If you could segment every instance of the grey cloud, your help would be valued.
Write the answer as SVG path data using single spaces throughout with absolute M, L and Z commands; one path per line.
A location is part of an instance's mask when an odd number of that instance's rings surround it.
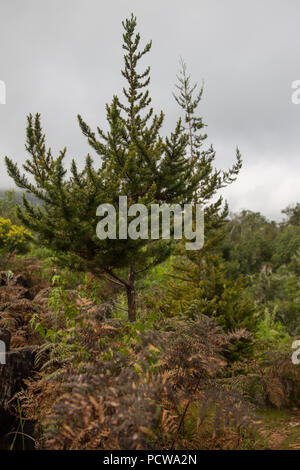
M 82 161 L 89 150 L 76 122 L 76 113 L 81 113 L 92 126 L 105 125 L 105 103 L 111 100 L 112 94 L 121 92 L 123 82 L 119 71 L 122 58 L 121 39 L 121 21 L 132 12 L 136 14 L 143 41 L 153 39 L 153 49 L 147 60 L 152 68 L 151 90 L 154 108 L 167 111 L 165 127 L 166 131 L 173 127 L 179 112 L 171 95 L 180 56 L 184 57 L 195 80 L 206 82 L 201 112 L 208 127 L 208 141 L 216 145 L 218 166 L 225 167 L 233 160 L 236 145 L 240 146 L 244 161 L 244 168 L 239 181 L 224 192 L 234 210 L 245 207 L 261 211 L 271 217 L 280 218 L 280 211 L 286 204 L 300 199 L 300 189 L 297 183 L 300 167 L 298 152 L 300 141 L 299 125 L 300 107 L 291 103 L 291 82 L 300 78 L 298 59 L 300 44 L 298 20 L 300 12 L 299 0 L 263 0 L 246 1 L 234 0 L 190 0 L 186 2 L 171 0 L 147 2 L 143 0 L 113 0 L 109 2 L 68 0 L 0 0 L 1 11 L 0 40 L 0 79 L 5 81 L 7 86 L 7 105 L 0 105 L 0 185 L 7 187 L 12 184 L 5 172 L 3 156 L 7 154 L 20 162 L 25 160 L 24 143 L 26 114 L 40 112 L 49 143 L 55 150 L 68 146 L 68 155 Z

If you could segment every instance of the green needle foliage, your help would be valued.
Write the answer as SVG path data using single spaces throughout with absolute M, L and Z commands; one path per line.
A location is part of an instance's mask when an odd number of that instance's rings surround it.
M 118 223 L 118 210 L 119 196 L 128 196 L 128 206 L 140 202 L 150 209 L 150 204 L 200 202 L 207 206 L 207 218 L 217 220 L 224 217 L 226 210 L 220 213 L 222 198 L 213 204 L 207 205 L 218 189 L 234 180 L 241 165 L 239 151 L 237 155 L 237 162 L 229 172 L 221 173 L 213 168 L 214 152 L 212 148 L 204 152 L 200 149 L 202 138 L 197 136 L 203 122 L 193 116 L 200 97 L 193 101 L 187 77 L 182 83 L 184 94 L 178 101 L 186 112 L 187 130 L 179 118 L 171 135 L 165 137 L 160 134 L 164 119 L 164 113 L 154 114 L 149 93 L 150 67 L 141 70 L 140 65 L 144 57 L 151 50 L 151 41 L 141 48 L 140 36 L 136 31 L 136 18 L 132 15 L 123 24 L 124 66 L 122 72 L 126 85 L 123 90 L 123 100 L 114 95 L 111 104 L 106 105 L 107 132 L 99 127 L 94 133 L 82 117 L 78 116 L 80 128 L 97 157 L 96 163 L 88 154 L 83 170 L 79 170 L 77 163 L 73 160 L 69 176 L 64 165 L 66 149 L 62 150 L 56 159 L 52 154 L 51 149 L 47 149 L 40 122 L 40 114 L 28 117 L 26 148 L 30 157 L 23 166 L 25 174 L 21 173 L 17 165 L 6 156 L 7 171 L 18 186 L 37 197 L 41 202 L 40 207 L 34 207 L 24 196 L 23 207 L 18 209 L 18 215 L 26 227 L 38 235 L 39 243 L 54 250 L 63 262 L 73 267 L 106 277 L 127 290 L 129 321 L 136 321 L 135 285 L 136 277 L 150 267 L 163 261 L 170 253 L 173 244 L 167 240 L 99 239 L 96 234 L 96 210 L 99 204 L 108 203 L 116 207 Z
M 177 93 L 173 93 L 174 98 L 182 110 L 184 115 L 184 132 L 188 141 L 188 147 L 189 159 L 192 164 L 193 171 L 200 183 L 197 187 L 195 198 L 198 203 L 202 204 L 205 209 L 206 221 L 206 230 L 213 220 L 218 225 L 225 219 L 228 214 L 228 208 L 226 203 L 221 213 L 220 212 L 223 200 L 222 196 L 217 197 L 215 201 L 211 203 L 212 198 L 216 195 L 218 191 L 235 181 L 242 165 L 241 155 L 238 147 L 236 150 L 236 161 L 231 168 L 226 171 L 217 170 L 213 165 L 215 159 L 216 153 L 212 145 L 207 148 L 203 147 L 204 142 L 207 138 L 207 134 L 203 132 L 205 125 L 201 116 L 197 116 L 197 110 L 203 94 L 203 86 L 197 91 L 197 83 L 192 85 L 190 76 L 187 72 L 187 66 L 181 58 L 180 65 L 180 71 L 177 80 L 176 89 Z

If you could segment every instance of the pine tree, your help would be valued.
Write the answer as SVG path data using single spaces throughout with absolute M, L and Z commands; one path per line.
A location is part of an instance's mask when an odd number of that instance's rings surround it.
M 176 93 L 174 97 L 184 113 L 184 132 L 188 141 L 188 151 L 189 159 L 192 163 L 194 173 L 200 174 L 199 184 L 194 195 L 194 200 L 205 208 L 205 245 L 201 250 L 189 251 L 184 250 L 182 243 L 178 244 L 176 257 L 173 262 L 171 278 L 166 287 L 166 296 L 164 309 L 168 310 L 171 315 L 182 314 L 193 317 L 201 313 L 215 318 L 224 327 L 229 330 L 238 327 L 254 330 L 257 320 L 254 314 L 253 306 L 242 295 L 245 279 L 231 279 L 227 272 L 226 266 L 221 256 L 220 245 L 225 235 L 225 224 L 228 213 L 228 204 L 223 205 L 222 196 L 218 197 L 215 202 L 211 202 L 217 191 L 233 182 L 238 174 L 241 167 L 241 156 L 238 148 L 236 154 L 236 161 L 231 168 L 226 171 L 217 170 L 213 165 L 216 154 L 213 147 L 204 148 L 204 143 L 208 135 L 202 131 L 205 127 L 202 117 L 198 116 L 197 112 L 203 93 L 203 85 L 197 92 L 197 84 L 192 85 L 185 63 L 181 60 Z
M 197 111 L 203 95 L 203 84 L 198 92 L 198 83 L 191 84 L 191 76 L 188 74 L 185 62 L 181 58 L 179 74 L 177 78 L 176 91 L 173 95 L 183 112 L 184 116 L 184 132 L 188 141 L 189 155 L 190 162 L 199 184 L 194 195 L 194 200 L 205 208 L 205 231 L 208 236 L 210 229 L 214 229 L 220 226 L 226 218 L 228 214 L 228 206 L 226 201 L 222 209 L 223 201 L 222 195 L 213 202 L 211 202 L 219 190 L 234 182 L 242 166 L 241 154 L 238 148 L 236 150 L 236 161 L 231 168 L 226 171 L 217 170 L 213 164 L 215 159 L 216 153 L 212 145 L 205 149 L 203 146 L 208 134 L 202 132 L 206 126 L 203 122 L 202 117 L 197 115 Z
M 221 187 L 218 173 L 209 172 L 212 156 L 207 157 L 206 170 L 200 166 L 204 159 L 188 156 L 188 137 L 179 118 L 172 135 L 164 138 L 160 133 L 164 118 L 163 112 L 154 115 L 149 94 L 150 67 L 139 73 L 140 63 L 151 48 L 151 41 L 143 49 L 140 45 L 140 36 L 136 31 L 136 19 L 133 15 L 123 23 L 124 68 L 121 72 L 127 84 L 123 89 L 124 101 L 116 96 L 106 108 L 108 132 L 98 127 L 95 134 L 82 118 L 78 116 L 80 128 L 97 157 L 97 163 L 88 154 L 83 171 L 78 169 L 78 165 L 73 159 L 70 177 L 64 167 L 65 149 L 55 158 L 46 146 L 46 141 L 40 123 L 40 115 L 28 117 L 26 148 L 29 154 L 22 173 L 14 162 L 6 157 L 7 171 L 18 186 L 37 197 L 42 204 L 35 208 L 24 196 L 23 207 L 18 207 L 18 216 L 27 227 L 38 236 L 39 243 L 54 250 L 63 261 L 74 267 L 92 272 L 125 288 L 127 292 L 129 320 L 136 321 L 136 295 L 135 290 L 136 278 L 150 266 L 160 263 L 170 254 L 172 243 L 168 240 L 159 240 L 121 238 L 100 240 L 96 233 L 96 210 L 100 203 L 110 203 L 118 210 L 119 196 L 128 196 L 128 206 L 142 202 L 148 209 L 151 204 L 195 202 L 195 195 L 201 194 L 203 183 L 206 187 L 206 200 L 215 193 L 215 187 Z
M 228 331 L 232 331 L 236 328 L 244 328 L 250 331 L 255 331 L 258 318 L 255 312 L 254 303 L 250 299 L 245 290 L 248 283 L 246 276 L 237 276 L 233 278 L 228 272 L 228 268 L 219 251 L 211 250 L 200 255 L 198 250 L 194 252 L 194 257 L 183 255 L 174 261 L 170 278 L 166 286 L 166 298 L 162 302 L 162 309 L 171 316 L 182 315 L 195 319 L 199 314 L 204 314 L 215 319 L 220 325 Z
M 177 253 L 184 262 L 175 262 L 174 268 L 179 274 L 179 276 L 186 276 L 186 264 L 187 262 L 194 272 L 195 267 L 198 267 L 198 278 L 201 279 L 201 272 L 204 259 L 210 256 L 211 262 L 214 258 L 213 255 L 225 237 L 224 224 L 227 220 L 228 212 L 228 207 L 227 203 L 223 204 L 223 200 L 222 196 L 214 198 L 219 190 L 234 182 L 242 166 L 241 155 L 239 149 L 236 150 L 236 160 L 232 167 L 226 171 L 217 170 L 214 166 L 214 162 L 216 153 L 212 145 L 207 148 L 203 147 L 208 135 L 202 131 L 206 126 L 203 122 L 202 117 L 197 115 L 198 107 L 201 101 L 203 93 L 203 84 L 199 90 L 197 83 L 191 85 L 191 78 L 187 71 L 186 65 L 181 58 L 179 74 L 177 78 L 176 91 L 173 95 L 183 112 L 184 118 L 183 132 L 187 140 L 188 157 L 194 172 L 198 179 L 199 183 L 192 199 L 203 206 L 205 213 L 205 242 L 204 246 L 201 250 L 193 251 L 185 251 L 180 243 L 177 248 Z

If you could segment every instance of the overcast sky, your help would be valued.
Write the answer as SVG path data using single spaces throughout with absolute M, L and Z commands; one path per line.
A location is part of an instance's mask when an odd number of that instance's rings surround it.
M 11 187 L 12 183 L 2 162 L 5 154 L 22 163 L 26 156 L 24 149 L 26 114 L 40 112 L 48 144 L 55 150 L 67 146 L 69 159 L 75 157 L 78 162 L 83 162 L 89 148 L 78 127 L 76 116 L 79 112 L 91 126 L 105 125 L 105 103 L 110 102 L 113 94 L 121 94 L 123 83 L 119 68 L 122 62 L 122 32 L 121 21 L 132 12 L 136 15 L 143 42 L 153 39 L 153 49 L 144 61 L 152 68 L 151 93 L 155 110 L 163 109 L 166 113 L 165 132 L 169 131 L 175 124 L 179 111 L 172 95 L 180 55 L 184 58 L 195 82 L 205 81 L 204 95 L 199 111 L 208 127 L 208 142 L 213 144 L 217 152 L 216 165 L 221 168 L 229 166 L 234 158 L 237 144 L 242 152 L 244 165 L 238 181 L 223 192 L 233 212 L 242 209 L 258 210 L 271 218 L 281 219 L 281 208 L 300 200 L 299 176 L 300 172 L 300 105 L 291 104 L 292 82 L 300 78 L 300 0 L 184 0 L 109 0 L 0 0 L 0 79 L 7 83 L 6 105 L 0 105 L 0 187 Z

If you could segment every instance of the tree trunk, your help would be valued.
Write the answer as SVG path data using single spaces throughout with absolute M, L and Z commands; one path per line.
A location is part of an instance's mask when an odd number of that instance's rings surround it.
M 130 322 L 134 323 L 136 320 L 136 303 L 135 282 L 135 275 L 136 277 L 135 267 L 132 263 L 130 266 L 129 283 L 129 284 L 126 288 L 127 292 L 128 306 L 128 318 Z

